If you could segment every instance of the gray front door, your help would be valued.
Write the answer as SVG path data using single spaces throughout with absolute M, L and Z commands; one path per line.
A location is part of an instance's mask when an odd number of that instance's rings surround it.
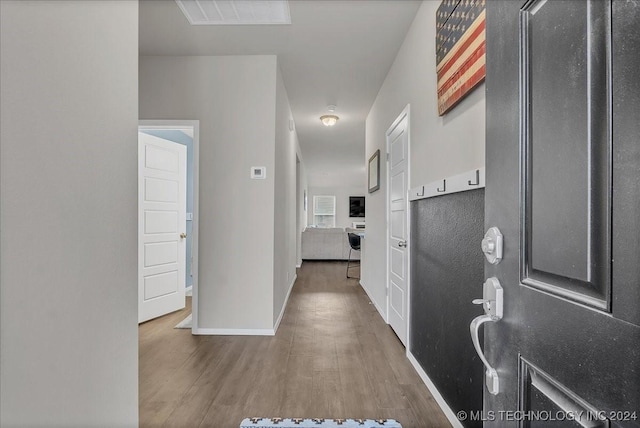
M 487 73 L 486 228 L 498 227 L 504 236 L 504 256 L 498 264 L 485 263 L 485 276 L 498 278 L 504 290 L 504 315 L 501 320 L 485 324 L 485 352 L 488 362 L 496 368 L 499 380 L 499 392 L 493 396 L 485 387 L 483 416 L 488 426 L 640 426 L 640 3 L 633 1 L 579 1 L 538 0 L 487 2 Z

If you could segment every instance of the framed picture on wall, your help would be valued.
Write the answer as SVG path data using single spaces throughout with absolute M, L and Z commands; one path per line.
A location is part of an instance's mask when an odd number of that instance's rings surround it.
M 368 192 L 372 193 L 380 188 L 380 150 L 377 150 L 370 158 L 368 162 Z
M 436 59 L 438 112 L 441 117 L 449 111 L 485 79 L 485 46 L 486 42 L 485 19 L 485 0 L 444 0 L 438 8 L 436 16 Z

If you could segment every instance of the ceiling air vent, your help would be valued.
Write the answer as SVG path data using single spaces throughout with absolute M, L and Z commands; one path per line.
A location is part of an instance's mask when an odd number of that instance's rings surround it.
M 187 18 L 191 25 L 250 25 L 291 24 L 288 0 L 175 0 L 179 7 Z

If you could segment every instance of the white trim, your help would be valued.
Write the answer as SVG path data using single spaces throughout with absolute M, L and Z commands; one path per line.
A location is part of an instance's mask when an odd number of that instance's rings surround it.
M 377 310 L 384 321 L 388 324 L 388 320 L 385 319 L 385 317 L 384 313 L 381 308 L 376 301 L 372 296 L 372 294 L 368 289 L 363 283 L 361 279 L 360 281 L 360 285 L 363 289 L 367 295 L 369 299 Z
M 411 333 L 410 325 L 411 313 L 411 270 L 411 245 L 406 246 L 407 268 L 406 290 L 407 294 L 405 303 L 406 305 L 406 341 L 405 348 L 410 350 L 411 340 L 410 341 Z M 411 185 L 411 131 L 410 104 L 406 106 L 407 124 L 407 177 L 407 189 L 409 189 Z M 411 205 L 408 197 L 406 200 L 406 231 L 407 237 L 406 239 L 409 244 L 412 242 L 411 223 Z
M 414 368 L 444 413 L 447 418 L 454 428 L 465 428 L 457 418 L 453 411 L 446 402 L 438 390 L 429 377 L 409 350 L 408 347 L 406 355 Z
M 300 263 L 296 265 L 296 268 L 301 268 L 302 264 L 302 260 Z
M 222 329 L 214 328 L 197 328 L 199 329 L 192 328 L 192 334 L 197 335 L 229 335 L 236 336 L 234 335 L 243 336 L 274 336 L 275 334 L 274 329 L 228 329 L 220 328 Z
M 280 313 L 278 318 L 275 323 L 273 328 L 274 334 L 278 330 L 280 323 L 282 319 L 287 306 L 290 295 L 294 285 L 297 278 L 297 273 L 293 278 L 292 282 L 290 283 L 288 291 L 286 296 Z
M 450 176 L 430 183 L 409 189 L 409 200 L 412 201 L 459 192 L 478 189 L 485 187 L 485 167 L 474 169 L 454 176 Z
M 193 285 L 186 287 L 185 292 L 186 296 L 192 296 L 193 289 Z
M 198 270 L 199 226 L 199 120 L 138 120 L 138 129 L 169 129 L 182 130 L 186 128 L 193 130 L 193 209 L 192 232 L 193 243 L 192 246 L 192 277 L 193 281 L 192 290 L 192 334 L 197 334 L 198 328 L 198 285 L 199 275 Z

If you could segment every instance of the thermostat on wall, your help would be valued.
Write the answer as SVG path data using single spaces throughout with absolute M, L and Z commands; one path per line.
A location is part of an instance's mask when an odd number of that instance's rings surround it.
M 255 167 L 251 167 L 251 178 L 254 179 L 265 179 L 266 177 L 266 167 L 260 166 L 261 167 L 257 167 L 253 166 Z

